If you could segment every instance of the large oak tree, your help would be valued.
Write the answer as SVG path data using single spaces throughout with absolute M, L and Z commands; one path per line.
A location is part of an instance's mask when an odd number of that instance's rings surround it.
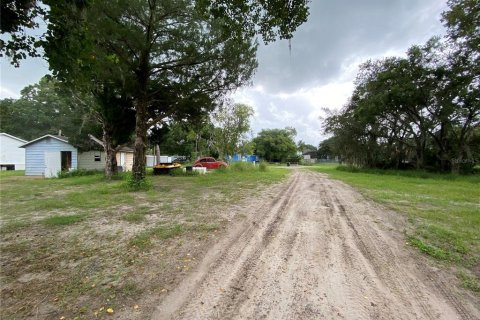
M 148 129 L 153 125 L 170 117 L 188 117 L 193 113 L 205 112 L 213 109 L 214 101 L 227 92 L 248 83 L 256 67 L 255 55 L 256 47 L 254 36 L 259 35 L 266 43 L 278 37 L 290 38 L 297 26 L 306 20 L 308 13 L 307 1 L 234 1 L 230 0 L 210 1 L 161 0 L 108 1 L 92 0 L 84 7 L 65 2 L 47 1 L 50 5 L 49 30 L 44 47 L 52 70 L 57 77 L 101 95 L 105 87 L 124 99 L 131 99 L 135 113 L 135 156 L 133 170 L 134 180 L 141 181 L 145 176 L 145 152 Z

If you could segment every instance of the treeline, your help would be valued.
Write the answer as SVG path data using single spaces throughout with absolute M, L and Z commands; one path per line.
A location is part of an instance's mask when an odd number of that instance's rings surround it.
M 106 109 L 98 105 L 93 95 L 83 94 L 67 89 L 55 78 L 45 76 L 36 84 L 25 87 L 18 99 L 0 99 L 0 132 L 5 132 L 27 140 L 32 140 L 47 134 L 61 134 L 67 137 L 70 143 L 82 151 L 98 149 L 99 145 L 91 139 L 90 135 L 105 139 L 104 131 L 108 130 L 108 137 L 112 137 L 111 145 L 122 147 L 133 145 L 134 136 L 134 115 L 127 117 L 119 112 L 118 106 L 114 104 L 111 109 Z M 223 159 L 236 153 L 244 155 L 255 154 L 268 161 L 286 161 L 296 155 L 297 150 L 305 150 L 306 146 L 315 149 L 315 147 L 300 142 L 297 149 L 294 139 L 296 134 L 295 128 L 275 129 L 264 129 L 254 139 L 250 124 L 254 111 L 252 107 L 244 104 L 237 104 L 225 98 L 212 112 L 197 116 L 193 119 L 173 119 L 151 127 L 146 144 L 149 154 L 154 154 L 155 145 L 160 145 L 161 154 L 182 155 L 193 160 L 200 156 L 209 155 Z M 110 121 L 104 121 L 107 117 Z
M 362 64 L 356 79 L 354 91 L 349 101 L 340 112 L 330 114 L 324 121 L 324 132 L 334 136 L 323 143 L 323 147 L 349 164 L 364 167 L 387 168 L 408 168 L 425 169 L 438 171 L 469 172 L 480 161 L 480 33 L 478 29 L 480 22 L 480 0 L 454 0 L 448 2 L 450 9 L 442 15 L 448 34 L 443 38 L 432 38 L 426 44 L 413 46 L 409 49 L 405 58 L 394 57 L 373 61 L 368 61 Z

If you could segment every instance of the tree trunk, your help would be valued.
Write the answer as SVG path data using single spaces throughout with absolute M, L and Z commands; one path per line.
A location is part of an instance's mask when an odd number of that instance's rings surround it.
M 161 158 L 160 148 L 158 144 L 155 145 L 156 162 L 157 165 L 161 163 L 160 156 Z
M 137 183 L 145 179 L 146 175 L 146 162 L 145 164 L 147 137 L 147 118 L 146 105 L 147 107 L 146 99 L 139 99 L 136 108 L 136 122 L 134 150 L 134 158 L 132 170 L 133 180 Z
M 451 173 L 454 174 L 458 174 L 460 173 L 460 169 L 461 163 L 463 159 L 463 156 L 461 155 L 457 158 L 452 160 L 451 165 Z
M 424 168 L 424 151 L 422 147 L 418 147 L 416 151 L 417 154 L 416 169 L 419 170 Z
M 117 150 L 116 149 L 113 145 L 112 138 L 108 131 L 104 129 L 103 136 L 103 140 L 104 150 L 106 155 L 105 162 L 105 175 L 108 180 L 111 180 L 113 176 L 117 174 L 118 170 L 116 158 L 116 154 Z

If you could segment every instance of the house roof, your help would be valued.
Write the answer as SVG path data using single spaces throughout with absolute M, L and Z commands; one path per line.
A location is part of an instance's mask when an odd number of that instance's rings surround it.
M 306 151 L 301 155 L 306 155 L 315 156 L 317 155 L 317 151 Z
M 0 133 L 0 135 L 3 135 L 19 141 L 23 143 L 27 143 L 27 141 L 22 139 L 6 133 L 1 132 L 3 133 Z
M 129 147 L 124 147 L 126 146 L 122 147 L 117 151 L 129 153 L 133 153 L 134 151 L 134 149 Z
M 37 142 L 46 138 L 52 138 L 60 141 L 66 143 L 68 143 L 68 138 L 63 136 L 60 136 L 48 134 L 46 135 L 45 135 L 36 139 L 32 140 L 21 146 L 20 145 L 20 149 Z

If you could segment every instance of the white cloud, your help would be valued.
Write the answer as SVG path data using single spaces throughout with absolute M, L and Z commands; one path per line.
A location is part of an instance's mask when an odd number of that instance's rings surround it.
M 46 61 L 40 58 L 30 58 L 21 62 L 20 67 L 18 68 L 13 67 L 6 58 L 2 57 L 0 60 L 0 85 L 2 89 L 2 98 L 18 98 L 20 95 L 20 91 L 26 86 L 37 83 L 43 76 L 49 73 L 48 69 L 48 65 Z
M 20 94 L 17 92 L 11 91 L 10 89 L 6 88 L 1 85 L 0 86 L 0 99 L 11 98 L 16 99 L 20 97 Z
M 254 88 L 247 88 L 237 92 L 232 98 L 239 103 L 245 103 L 251 105 L 256 111 L 256 116 L 252 122 L 252 127 L 255 134 L 263 129 L 293 127 L 297 129 L 297 139 L 316 145 L 323 139 L 320 117 L 324 116 L 323 108 L 332 108 L 337 109 L 343 106 L 347 101 L 353 89 L 352 77 L 351 81 L 333 82 L 325 85 L 313 87 L 308 89 L 301 89 L 287 93 L 269 93 L 260 91 Z

